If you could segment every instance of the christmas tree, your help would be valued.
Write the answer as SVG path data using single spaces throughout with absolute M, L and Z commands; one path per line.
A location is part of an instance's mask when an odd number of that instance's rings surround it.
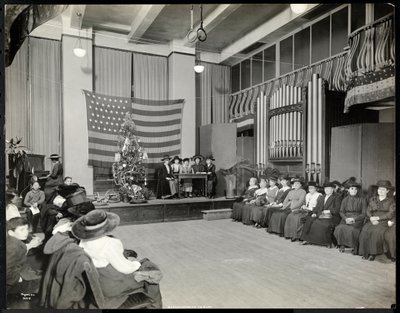
M 126 195 L 134 200 L 144 200 L 145 198 L 144 191 L 142 185 L 146 183 L 146 178 L 145 167 L 143 163 L 147 158 L 147 154 L 141 146 L 140 143 L 140 139 L 135 135 L 136 127 L 131 114 L 127 113 L 121 126 L 118 138 L 118 147 L 119 151 L 115 156 L 115 161 L 113 164 L 113 175 L 115 184 L 119 187 L 119 191 L 121 195 Z

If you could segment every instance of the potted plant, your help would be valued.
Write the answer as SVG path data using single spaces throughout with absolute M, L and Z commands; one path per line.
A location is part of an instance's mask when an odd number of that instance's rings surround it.
M 15 137 L 17 138 L 11 138 L 10 140 L 6 140 L 6 153 L 8 154 L 9 170 L 9 184 L 11 188 L 14 188 L 20 192 L 19 188 L 19 184 L 20 176 L 24 169 L 24 164 L 27 158 L 27 154 L 31 152 L 26 146 L 20 145 L 22 138 Z
M 235 198 L 236 178 L 238 174 L 239 171 L 243 169 L 249 171 L 253 174 L 256 174 L 256 170 L 253 168 L 248 160 L 240 160 L 228 169 L 220 169 L 219 172 L 224 176 L 226 183 L 226 198 L 230 199 Z

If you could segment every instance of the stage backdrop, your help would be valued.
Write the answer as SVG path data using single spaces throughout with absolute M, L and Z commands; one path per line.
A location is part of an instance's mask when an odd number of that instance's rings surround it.
M 147 100 L 135 98 L 117 97 L 105 95 L 83 90 L 86 100 L 89 149 L 89 157 L 88 164 L 95 167 L 110 168 L 115 160 L 115 153 L 118 152 L 117 141 L 120 127 L 126 114 L 130 113 L 134 115 L 134 121 L 136 125 L 136 135 L 140 138 L 142 146 L 148 154 L 147 166 L 148 170 L 148 174 L 153 174 L 156 167 L 160 164 L 160 160 L 164 154 L 175 155 L 180 155 L 181 151 L 181 132 L 182 112 L 184 99 L 172 100 Z

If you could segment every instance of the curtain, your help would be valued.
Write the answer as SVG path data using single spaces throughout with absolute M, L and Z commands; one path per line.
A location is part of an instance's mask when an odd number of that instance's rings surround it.
M 164 100 L 168 99 L 168 62 L 166 57 L 133 53 L 133 83 L 134 97 L 149 100 Z
M 224 123 L 229 122 L 229 106 L 230 84 L 230 68 L 229 66 L 206 63 L 202 63 L 205 67 L 203 72 L 199 74 L 200 84 L 201 121 L 201 125 L 204 125 L 214 123 Z
M 132 60 L 132 53 L 118 50 L 98 47 L 94 47 L 94 65 L 95 87 L 95 92 L 113 96 L 131 97 L 132 88 L 131 90 Z
M 61 92 L 62 88 L 61 81 L 61 45 L 60 41 L 29 37 L 29 69 L 30 91 L 30 127 L 29 131 L 30 139 L 30 147 L 33 153 L 47 156 L 53 153 L 62 153 L 62 143 Z M 50 169 L 50 163 L 46 161 L 45 165 L 46 169 Z
M 26 40 L 18 51 L 11 65 L 5 69 L 5 117 L 6 139 L 10 139 L 16 137 L 22 138 L 21 144 L 30 147 L 29 136 L 29 114 L 27 114 L 29 111 L 28 76 L 28 42 Z

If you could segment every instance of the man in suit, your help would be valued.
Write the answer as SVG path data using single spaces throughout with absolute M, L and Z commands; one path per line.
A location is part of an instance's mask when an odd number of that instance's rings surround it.
M 302 244 L 306 244 L 309 243 L 319 245 L 325 245 L 331 248 L 332 244 L 332 236 L 334 227 L 340 222 L 340 217 L 339 213 L 341 202 L 341 196 L 336 194 L 334 191 L 335 185 L 331 182 L 324 183 L 324 189 L 325 195 L 319 198 L 316 206 L 310 215 L 306 217 L 302 233 L 301 240 L 303 240 Z

